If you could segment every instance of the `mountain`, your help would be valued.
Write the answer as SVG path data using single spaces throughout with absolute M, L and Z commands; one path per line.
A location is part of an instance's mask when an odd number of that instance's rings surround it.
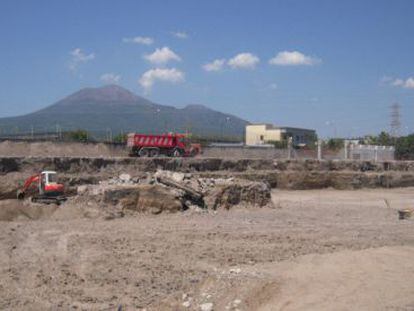
M 57 127 L 62 129 L 62 131 L 80 129 L 84 129 L 98 136 L 104 136 L 110 129 L 114 135 L 121 132 L 163 133 L 168 131 L 183 132 L 187 130 L 192 133 L 205 136 L 223 135 L 228 136 L 242 136 L 248 122 L 233 115 L 223 113 L 213 110 L 201 105 L 190 105 L 180 109 L 174 107 L 157 104 L 135 94 L 117 85 L 110 85 L 98 88 L 85 88 L 47 107 L 32 113 L 20 116 L 4 118 L 0 118 L 0 127 L 1 133 L 31 132 L 32 128 L 36 132 L 56 131 Z

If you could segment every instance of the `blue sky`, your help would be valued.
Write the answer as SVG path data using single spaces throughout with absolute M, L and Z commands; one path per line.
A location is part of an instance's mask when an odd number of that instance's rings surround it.
M 245 118 L 253 122 L 267 122 L 283 125 L 315 128 L 321 136 L 352 136 L 389 130 L 389 105 L 395 101 L 401 104 L 402 133 L 413 132 L 414 102 L 414 1 L 407 0 L 385 1 L 294 1 L 39 1 L 2 0 L 0 4 L 0 108 L 0 117 L 24 114 L 44 107 L 81 88 L 99 86 L 112 81 L 158 103 L 182 107 L 188 104 L 200 104 Z

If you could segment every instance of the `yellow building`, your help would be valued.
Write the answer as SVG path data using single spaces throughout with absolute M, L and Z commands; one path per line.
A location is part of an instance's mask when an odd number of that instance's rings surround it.
M 246 126 L 246 142 L 245 140 L 246 145 L 262 145 L 270 141 L 282 141 L 281 133 L 281 129 L 277 128 L 270 124 L 252 124 Z
M 315 130 L 289 127 L 277 127 L 273 125 L 269 124 L 252 124 L 246 126 L 246 138 L 245 143 L 250 146 L 266 144 L 270 142 L 280 142 L 285 140 L 291 136 L 293 145 L 305 145 L 316 140 L 316 134 Z

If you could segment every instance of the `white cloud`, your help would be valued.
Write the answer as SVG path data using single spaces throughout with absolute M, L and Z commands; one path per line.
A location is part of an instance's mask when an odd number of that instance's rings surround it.
M 274 90 L 278 88 L 277 84 L 275 83 L 271 83 L 269 86 L 269 88 Z
M 168 47 L 164 47 L 160 49 L 156 49 L 152 54 L 148 54 L 144 56 L 145 59 L 152 63 L 160 65 L 169 62 L 170 60 L 181 61 L 181 58 L 175 53 L 170 49 Z
M 105 83 L 108 84 L 118 84 L 121 78 L 121 76 L 113 73 L 105 73 L 100 76 L 100 80 Z
M 321 62 L 321 60 L 320 59 L 304 55 L 303 53 L 296 51 L 283 51 L 281 52 L 280 52 L 274 57 L 269 60 L 269 64 L 273 65 L 290 66 L 305 65 L 312 66 L 310 65 L 315 65 Z
M 137 36 L 138 37 L 128 38 L 123 38 L 123 42 L 126 43 L 133 43 L 145 45 L 151 45 L 154 43 L 154 39 L 149 37 L 145 37 Z
M 256 66 L 260 61 L 258 57 L 253 54 L 249 53 L 240 53 L 232 58 L 228 61 L 228 65 L 233 68 L 248 69 L 254 69 Z
M 172 32 L 172 35 L 177 38 L 182 39 L 184 39 L 188 38 L 188 34 L 185 32 L 178 31 L 176 32 Z
M 79 48 L 77 48 L 70 52 L 70 53 L 73 57 L 74 60 L 81 62 L 86 62 L 95 58 L 95 57 L 94 53 L 86 54 Z
M 80 63 L 85 63 L 95 58 L 95 54 L 94 53 L 86 54 L 79 48 L 76 48 L 70 52 L 71 57 L 72 56 L 71 60 L 69 64 L 69 69 L 73 71 L 75 71 Z
M 383 83 L 388 83 L 393 80 L 393 78 L 389 76 L 384 75 L 381 79 L 380 82 Z
M 412 77 L 408 78 L 405 82 L 405 83 L 404 87 L 407 88 L 414 89 L 414 78 Z
M 213 60 L 215 61 L 203 65 L 202 67 L 205 71 L 210 72 L 214 72 L 221 71 L 226 61 L 225 59 L 216 59 L 217 60 Z
M 404 82 L 405 83 L 402 79 L 396 79 L 390 83 L 394 86 L 404 86 Z
M 410 77 L 405 80 L 400 78 L 398 78 L 392 79 L 394 78 L 386 79 L 388 80 L 384 82 L 386 82 L 392 86 L 405 88 L 410 89 L 414 89 L 414 77 Z
M 156 69 L 151 69 L 145 72 L 141 77 L 138 82 L 144 89 L 147 94 L 150 91 L 155 82 L 160 81 L 172 83 L 179 83 L 185 81 L 185 76 L 183 72 L 178 70 L 175 68 L 167 69 L 169 68 L 154 68 Z

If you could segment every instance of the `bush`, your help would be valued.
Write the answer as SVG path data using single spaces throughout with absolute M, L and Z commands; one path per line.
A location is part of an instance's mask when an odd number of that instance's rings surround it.
M 340 138 L 330 138 L 325 144 L 324 142 L 324 147 L 329 149 L 332 150 L 338 150 L 344 147 L 344 140 Z
M 89 136 L 87 131 L 79 129 L 74 131 L 66 132 L 65 135 L 67 137 L 71 140 L 79 142 L 87 142 L 88 140 L 88 136 Z
M 377 136 L 370 136 L 366 137 L 366 141 L 365 139 L 366 144 L 370 145 L 389 146 L 394 146 L 396 142 L 396 138 L 393 137 L 389 134 L 383 131 Z
M 127 141 L 127 134 L 119 134 L 117 135 L 113 138 L 113 142 L 116 143 L 126 143 Z
M 401 160 L 413 160 L 414 158 L 414 134 L 410 134 L 410 135 L 402 137 L 400 137 L 396 139 L 395 148 L 395 155 L 396 159 Z

